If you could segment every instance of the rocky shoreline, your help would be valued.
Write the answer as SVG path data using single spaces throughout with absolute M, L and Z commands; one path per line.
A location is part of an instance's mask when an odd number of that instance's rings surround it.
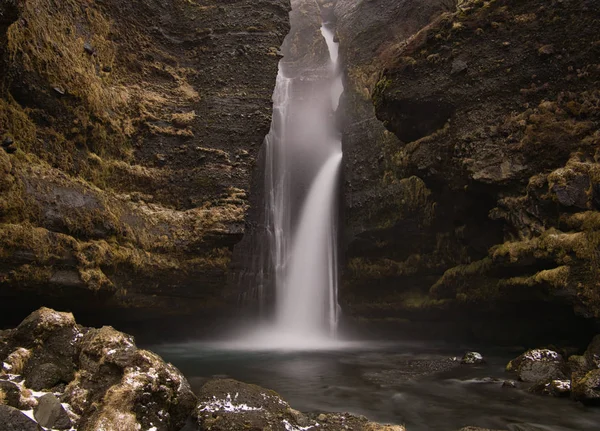
M 0 431 L 76 430 L 81 431 L 152 431 L 207 430 L 218 431 L 251 430 L 294 431 L 314 429 L 326 430 L 403 431 L 403 427 L 369 422 L 366 418 L 347 414 L 306 414 L 296 411 L 274 391 L 229 379 L 208 380 L 197 395 L 193 393 L 187 380 L 176 368 L 151 352 L 137 348 L 133 338 L 110 327 L 96 329 L 83 327 L 77 324 L 72 314 L 41 308 L 27 317 L 17 328 L 0 332 Z
M 40 431 L 44 430 L 113 431 L 204 431 L 261 430 L 284 431 L 324 430 L 333 431 L 405 431 L 404 426 L 373 423 L 364 417 L 347 413 L 299 412 L 272 390 L 226 378 L 210 378 L 194 393 L 185 377 L 173 366 L 151 352 L 136 347 L 133 337 L 109 327 L 87 328 L 77 324 L 72 314 L 42 308 L 29 315 L 17 328 L 0 332 L 0 430 Z M 548 349 L 531 349 L 507 364 L 507 380 L 486 378 L 480 381 L 500 385 L 508 390 L 519 390 L 541 395 L 568 398 L 588 406 L 600 406 L 600 336 L 596 336 L 582 355 L 573 355 Z M 398 378 L 417 379 L 442 373 L 457 367 L 482 367 L 486 359 L 478 352 L 468 352 L 461 359 L 449 358 L 445 361 L 411 363 L 409 374 L 400 369 Z M 482 430 L 481 428 L 467 427 L 462 430 Z

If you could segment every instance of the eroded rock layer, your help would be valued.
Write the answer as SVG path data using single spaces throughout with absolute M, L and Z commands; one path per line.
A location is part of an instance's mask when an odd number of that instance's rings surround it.
M 472 317 L 498 323 L 499 330 L 514 333 L 510 319 L 543 319 L 545 327 L 538 336 L 579 321 L 575 315 L 596 319 L 600 316 L 598 276 L 598 159 L 600 114 L 597 89 L 600 76 L 599 11 L 593 1 L 580 0 L 552 1 L 473 0 L 459 2 L 457 10 L 445 12 L 410 38 L 387 39 L 373 61 L 382 75 L 365 74 L 364 97 L 372 97 L 378 117 L 394 137 L 371 127 L 380 137 L 362 146 L 347 140 L 348 193 L 347 210 L 351 224 L 345 299 L 354 316 L 388 318 L 423 316 L 467 321 L 470 331 L 482 330 Z M 357 82 L 356 73 L 349 67 L 349 82 Z M 380 1 L 370 7 L 383 7 Z
M 252 168 L 271 119 L 271 98 L 277 72 L 279 46 L 288 31 L 288 0 L 218 2 L 210 0 L 133 1 L 107 0 L 103 2 L 28 0 L 0 4 L 0 237 L 0 299 L 2 320 L 18 308 L 32 309 L 44 303 L 86 311 L 128 309 L 124 316 L 136 318 L 151 310 L 153 315 L 196 313 L 219 305 L 233 246 L 241 238 L 248 202 L 247 196 Z

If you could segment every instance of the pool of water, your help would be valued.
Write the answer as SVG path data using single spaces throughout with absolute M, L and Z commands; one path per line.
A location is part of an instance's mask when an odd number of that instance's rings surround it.
M 556 431 L 576 430 L 583 431 L 600 430 L 600 409 L 587 408 L 568 399 L 557 399 L 529 394 L 522 389 L 502 388 L 502 380 L 512 378 L 504 372 L 505 363 L 517 354 L 510 352 L 478 350 L 488 359 L 484 366 L 462 366 L 452 359 L 466 350 L 446 347 L 435 347 L 412 344 L 386 344 L 354 343 L 331 350 L 317 350 L 301 352 L 230 349 L 226 345 L 199 343 L 184 343 L 149 347 L 180 369 L 187 376 L 195 391 L 210 377 L 229 377 L 275 390 L 296 409 L 309 412 L 321 411 L 346 412 L 363 415 L 374 421 L 406 425 L 408 431 L 452 431 L 468 425 L 515 431 L 551 430 Z

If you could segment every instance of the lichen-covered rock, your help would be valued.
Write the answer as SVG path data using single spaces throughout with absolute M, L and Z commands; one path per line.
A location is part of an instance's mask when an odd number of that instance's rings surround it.
M 476 365 L 485 363 L 485 361 L 483 357 L 480 353 L 476 352 L 467 352 L 463 357 L 461 361 L 461 364 L 472 365 Z
M 117 331 L 110 327 L 105 327 L 100 329 L 92 329 L 82 339 L 77 373 L 74 380 L 67 386 L 63 399 L 71 404 L 76 413 L 81 415 L 80 429 L 84 430 L 109 429 L 122 422 L 134 427 L 139 426 L 148 429 L 154 427 L 158 430 L 178 430 L 183 426 L 195 406 L 196 399 L 188 383 L 178 370 L 170 364 L 166 364 L 157 356 L 147 351 L 137 349 L 132 337 Z
M 396 425 L 386 425 L 370 422 L 366 418 L 354 416 L 350 414 L 304 414 L 293 409 L 278 394 L 271 390 L 229 379 L 215 379 L 207 382 L 200 390 L 197 411 L 198 422 L 200 431 L 227 431 L 240 429 L 283 431 L 315 430 L 338 431 L 353 429 L 357 431 L 405 431 L 404 427 Z
M 584 377 L 572 382 L 572 398 L 576 400 L 588 405 L 600 405 L 600 369 L 589 371 Z
M 468 329 L 476 336 L 498 340 L 498 332 L 505 338 L 522 336 L 527 342 L 549 333 L 569 337 L 568 327 L 585 324 L 577 316 L 600 318 L 599 272 L 596 255 L 599 244 L 598 195 L 600 179 L 597 158 L 600 118 L 597 63 L 598 45 L 592 42 L 600 30 L 600 12 L 592 0 L 566 0 L 549 5 L 545 0 L 505 0 L 492 2 L 464 1 L 456 11 L 456 2 L 447 2 L 446 13 L 430 17 L 412 37 L 380 35 L 377 31 L 350 33 L 346 27 L 358 28 L 356 11 L 380 8 L 380 14 L 403 6 L 412 19 L 411 2 L 337 2 L 349 15 L 347 19 L 340 13 L 341 49 L 350 58 L 368 55 L 356 47 L 363 37 L 369 47 L 384 39 L 371 64 L 377 71 L 365 67 L 348 69 L 350 119 L 359 120 L 348 125 L 348 134 L 364 128 L 371 132 L 350 140 L 345 152 L 347 212 L 362 233 L 351 239 L 348 256 L 362 255 L 362 267 L 371 269 L 348 294 L 353 313 L 368 318 L 441 319 L 456 321 L 469 310 Z M 374 228 L 367 215 L 354 210 L 362 200 L 372 209 L 388 206 L 387 188 L 416 175 L 428 191 L 428 203 L 434 210 L 414 223 L 414 214 L 389 213 L 393 228 L 383 233 Z M 371 97 L 378 117 L 393 137 L 386 140 L 358 102 L 363 97 Z M 420 309 L 409 310 L 413 297 L 420 297 Z M 373 300 L 366 286 L 380 285 Z M 499 324 L 495 327 L 474 324 L 475 320 Z M 371 299 L 374 305 L 361 307 L 361 302 Z M 517 314 L 523 322 L 512 326 Z M 400 286 L 410 286 L 410 296 Z M 433 2 L 422 2 L 426 11 Z M 550 331 L 534 331 L 541 326 Z
M 196 404 L 196 399 L 187 381 L 177 369 L 153 353 L 137 348 L 132 337 L 109 327 L 97 329 L 82 328 L 76 324 L 72 315 L 44 308 L 29 315 L 18 328 L 5 334 L 6 351 L 13 351 L 4 359 L 4 367 L 8 377 L 19 385 L 21 407 L 30 406 L 34 408 L 34 415 L 42 426 L 66 430 L 72 423 L 79 431 L 154 429 L 158 431 L 179 431 L 189 418 Z M 35 401 L 27 393 L 32 386 L 37 390 L 51 390 L 60 394 L 60 401 L 69 404 L 69 411 L 65 410 L 53 393 L 47 393 Z M 1 381 L 1 387 L 14 385 L 10 382 Z
M 15 330 L 8 332 L 4 338 L 8 347 L 7 351 L 13 350 L 7 357 L 2 358 L 12 374 L 19 374 L 25 377 L 27 387 L 36 390 L 50 389 L 59 384 L 65 384 L 72 380 L 75 368 L 76 342 L 81 335 L 81 328 L 77 326 L 72 313 L 62 313 L 46 308 L 41 308 L 28 316 Z
M 296 428 L 302 426 L 315 426 L 316 422 L 312 421 L 307 417 L 292 410 L 288 404 L 276 393 L 258 386 L 227 379 L 218 379 L 207 382 L 200 391 L 197 412 L 198 422 L 201 430 L 208 430 L 223 431 L 247 427 L 254 429 L 271 429 L 275 431 L 284 431 L 290 427 Z
M 526 352 L 510 362 L 506 368 L 507 371 L 516 373 L 520 381 L 536 383 L 546 380 L 567 380 L 565 363 L 561 355 L 554 351 L 547 349 L 534 349 Z
M 233 245 L 241 239 L 253 169 L 263 140 L 269 128 L 272 111 L 271 99 L 278 68 L 278 49 L 289 29 L 289 0 L 245 0 L 216 5 L 206 0 L 191 2 L 175 0 L 165 2 L 111 0 L 82 6 L 76 1 L 33 0 L 24 2 L 2 2 L 0 13 L 0 157 L 0 285 L 12 300 L 0 302 L 0 322 L 14 321 L 29 307 L 63 299 L 76 311 L 106 311 L 107 323 L 114 323 L 116 318 L 137 320 L 153 314 L 190 314 L 222 304 L 221 294 Z

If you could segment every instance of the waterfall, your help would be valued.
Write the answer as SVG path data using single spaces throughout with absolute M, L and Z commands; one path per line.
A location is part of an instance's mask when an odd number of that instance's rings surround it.
M 335 125 L 335 116 L 343 86 L 337 63 L 338 49 L 332 30 L 323 24 L 320 35 L 328 48 L 329 58 L 316 65 L 289 65 L 282 59 L 273 98 L 274 109 L 271 130 L 265 140 L 265 168 L 264 217 L 271 272 L 270 280 L 274 287 L 274 313 L 268 323 L 244 339 L 255 347 L 280 348 L 306 348 L 329 345 L 335 337 L 338 320 L 337 281 L 338 277 L 337 246 L 337 223 L 339 180 L 342 159 L 341 140 Z M 261 283 L 258 289 L 259 297 L 273 296 L 273 292 L 266 292 L 269 283 Z

